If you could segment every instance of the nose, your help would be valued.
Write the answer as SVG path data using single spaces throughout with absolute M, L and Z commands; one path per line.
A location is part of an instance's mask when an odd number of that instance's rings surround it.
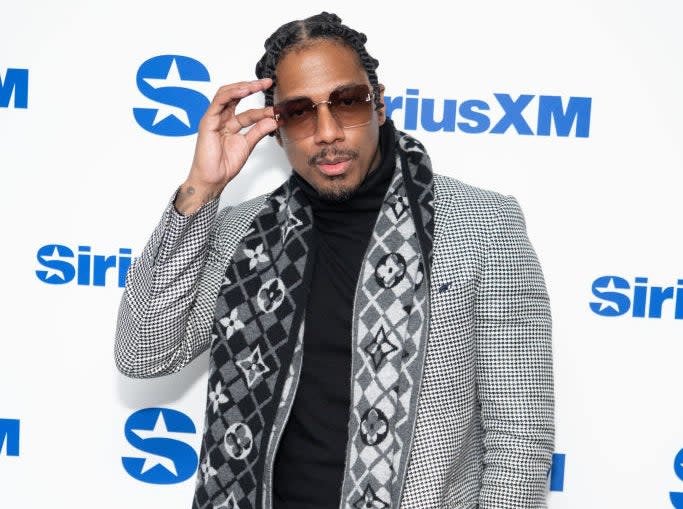
M 316 143 L 325 144 L 330 144 L 344 139 L 345 135 L 343 127 L 332 114 L 327 103 L 319 103 L 316 108 L 316 129 L 314 135 L 314 139 Z

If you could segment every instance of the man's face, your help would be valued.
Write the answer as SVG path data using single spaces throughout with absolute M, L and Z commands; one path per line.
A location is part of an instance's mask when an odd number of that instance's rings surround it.
M 325 198 L 339 201 L 350 197 L 368 173 L 379 165 L 379 126 L 385 122 L 384 109 L 376 111 L 373 102 L 370 122 L 362 126 L 345 128 L 334 118 L 324 103 L 316 107 L 317 120 L 315 130 L 310 136 L 293 140 L 288 138 L 286 128 L 280 128 L 277 138 L 294 170 Z M 303 48 L 291 51 L 282 58 L 276 68 L 277 83 L 274 93 L 274 104 L 294 98 L 308 97 L 315 103 L 327 100 L 331 92 L 345 86 L 363 84 L 371 88 L 367 75 L 355 52 L 343 44 L 320 39 Z

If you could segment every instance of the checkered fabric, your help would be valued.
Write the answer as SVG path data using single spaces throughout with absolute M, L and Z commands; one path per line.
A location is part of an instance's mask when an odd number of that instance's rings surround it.
M 430 331 L 419 399 L 419 409 L 400 509 L 541 509 L 546 507 L 547 479 L 554 443 L 554 400 L 551 337 L 552 327 L 549 302 L 540 265 L 527 236 L 524 218 L 516 199 L 466 185 L 451 178 L 435 175 L 435 239 L 430 291 Z
M 395 483 L 404 487 L 392 506 L 402 509 L 540 509 L 546 507 L 547 477 L 554 441 L 554 405 L 550 309 L 541 269 L 526 233 L 524 218 L 515 199 L 467 185 L 449 177 L 434 175 L 433 261 L 424 267 L 430 274 L 424 285 L 429 292 L 428 328 L 420 374 L 412 379 L 420 388 L 413 395 L 416 415 L 409 442 L 400 443 L 402 454 L 408 457 L 402 473 L 394 465 Z M 115 356 L 118 368 L 128 376 L 147 377 L 176 372 L 209 347 L 218 292 L 234 253 L 267 198 L 261 197 L 216 213 L 217 199 L 190 217 L 180 217 L 170 204 L 154 234 L 129 271 L 119 313 Z M 265 453 L 265 469 L 261 479 L 253 480 L 264 485 L 263 509 L 271 509 L 272 462 L 296 387 L 300 369 L 301 327 Z M 369 408 L 355 414 L 356 422 L 366 420 L 364 431 L 371 441 L 383 435 L 382 414 Z M 224 407 L 229 393 L 215 385 L 208 390 L 207 410 Z M 381 356 L 392 348 L 380 336 L 374 347 L 368 342 L 370 362 L 382 360 Z M 234 427 L 229 444 L 240 446 L 246 444 L 247 430 Z M 202 460 L 198 483 L 217 469 Z M 215 507 L 238 508 L 236 497 L 218 501 Z M 419 242 L 424 243 L 422 231 L 419 214 L 413 214 Z M 353 446 L 358 428 L 350 426 L 349 447 Z M 401 420 L 398 404 L 395 422 Z M 252 245 L 254 260 L 260 256 Z
M 135 378 L 159 376 L 176 372 L 208 348 L 218 290 L 224 278 L 225 271 L 235 249 L 250 225 L 251 219 L 262 208 L 264 197 L 258 197 L 234 207 L 225 207 L 217 214 L 219 199 L 214 199 L 191 216 L 180 216 L 173 206 L 175 192 L 140 256 L 135 259 L 126 277 L 126 287 L 120 303 L 114 357 L 119 371 Z M 226 228 L 213 226 L 232 223 L 235 218 L 250 218 Z

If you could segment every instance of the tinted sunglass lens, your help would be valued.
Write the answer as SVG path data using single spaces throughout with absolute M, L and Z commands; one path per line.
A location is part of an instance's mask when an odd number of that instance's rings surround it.
M 372 106 L 371 89 L 365 85 L 356 85 L 333 91 L 330 95 L 327 107 L 336 120 L 345 128 L 365 125 L 371 120 Z M 294 140 L 308 137 L 315 133 L 317 120 L 317 111 L 312 100 L 308 98 L 302 98 L 286 101 L 274 106 L 274 112 L 277 117 L 278 126 L 284 129 L 287 138 Z
M 313 133 L 315 129 L 315 115 L 312 100 L 305 98 L 287 101 L 274 106 L 274 112 L 278 117 L 278 126 L 284 128 L 289 138 L 294 139 L 306 137 Z
M 363 85 L 351 87 L 333 92 L 330 96 L 330 108 L 333 114 L 344 127 L 352 127 L 361 125 L 369 122 L 371 115 L 371 101 L 369 101 L 370 91 L 368 87 Z

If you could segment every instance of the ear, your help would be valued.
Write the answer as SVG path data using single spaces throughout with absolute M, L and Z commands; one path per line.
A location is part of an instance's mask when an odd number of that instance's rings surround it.
M 379 88 L 379 97 L 380 107 L 375 111 L 377 112 L 379 125 L 381 126 L 385 123 L 386 119 L 386 110 L 385 106 L 384 97 L 385 86 L 382 83 L 378 84 Z

